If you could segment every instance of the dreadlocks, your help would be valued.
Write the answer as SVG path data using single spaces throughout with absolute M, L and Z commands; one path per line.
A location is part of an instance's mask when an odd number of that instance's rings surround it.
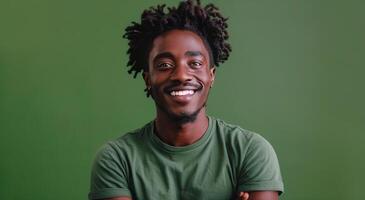
M 218 8 L 211 4 L 202 7 L 199 0 L 187 0 L 180 2 L 179 7 L 167 7 L 167 13 L 165 8 L 165 4 L 155 6 L 143 11 L 141 18 L 141 23 L 132 22 L 132 24 L 125 29 L 126 33 L 122 37 L 129 40 L 129 48 L 127 52 L 129 55 L 129 60 L 127 64 L 130 68 L 128 71 L 129 75 L 134 72 L 134 79 L 140 71 L 148 71 L 148 58 L 152 45 L 153 40 L 159 35 L 169 30 L 176 29 L 189 30 L 199 35 L 206 44 L 210 57 L 210 63 L 214 63 L 215 66 L 219 66 L 219 63 L 223 63 L 229 56 L 231 49 L 230 45 L 226 42 L 228 38 L 227 25 L 227 18 L 224 18 L 219 12 Z

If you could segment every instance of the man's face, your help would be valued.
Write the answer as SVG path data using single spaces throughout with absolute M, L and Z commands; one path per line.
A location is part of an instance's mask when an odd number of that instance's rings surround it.
M 149 71 L 144 73 L 144 77 L 146 84 L 150 89 L 151 95 L 155 102 L 158 114 L 165 114 L 169 117 L 179 120 L 189 119 L 186 121 L 194 121 L 197 114 L 203 110 L 208 97 L 210 87 L 214 81 L 215 73 L 215 68 L 210 66 L 208 51 L 201 38 L 196 34 L 192 32 L 184 30 L 171 30 L 161 35 L 154 39 L 152 48 L 150 52 L 148 60 L 149 66 Z

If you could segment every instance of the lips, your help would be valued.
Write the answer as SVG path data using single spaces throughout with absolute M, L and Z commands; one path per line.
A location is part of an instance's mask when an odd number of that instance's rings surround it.
M 184 84 L 181 84 L 177 85 L 177 84 L 166 86 L 166 88 L 164 90 L 165 93 L 176 96 L 177 95 L 181 96 L 182 95 L 193 94 L 197 91 L 201 90 L 204 87 L 200 84 L 192 83 L 188 83 Z
M 174 91 L 170 92 L 170 95 L 175 96 L 181 96 L 192 95 L 196 92 L 193 90 L 177 90 L 179 91 Z
M 199 91 L 203 88 L 200 84 L 190 83 L 185 83 L 187 84 L 179 85 L 175 85 L 167 86 L 165 90 L 163 91 L 175 102 L 181 104 L 185 104 L 189 103 L 192 99 L 194 95 L 198 91 Z

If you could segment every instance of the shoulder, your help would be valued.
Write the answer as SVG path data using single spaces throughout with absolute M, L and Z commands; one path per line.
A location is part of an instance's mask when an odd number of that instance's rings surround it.
M 243 128 L 238 125 L 231 124 L 224 121 L 220 119 L 214 119 L 213 117 L 213 122 L 214 126 L 213 130 L 215 130 L 215 134 L 219 141 L 224 141 L 227 150 L 238 159 L 243 160 L 247 160 L 250 156 L 254 156 L 260 154 L 264 154 L 271 155 L 275 154 L 274 150 L 272 146 L 264 137 L 257 133 Z
M 223 140 L 231 160 L 231 161 L 238 170 L 239 190 L 242 191 L 262 191 L 266 190 L 275 191 L 283 191 L 283 186 L 279 164 L 276 154 L 271 144 L 263 137 L 259 134 L 242 128 L 240 126 L 227 123 L 219 119 L 214 119 L 216 134 L 222 140 Z
M 223 137 L 224 137 L 225 140 L 236 143 L 244 143 L 246 147 L 248 145 L 259 144 L 263 144 L 268 143 L 266 139 L 259 134 L 257 133 L 243 128 L 238 125 L 233 124 L 225 122 L 225 121 L 220 119 L 212 118 L 213 120 L 213 124 L 215 127 L 216 132 Z
M 128 154 L 132 153 L 137 149 L 143 147 L 146 143 L 147 138 L 148 140 L 148 132 L 150 127 L 151 129 L 151 122 L 138 129 L 128 132 L 117 138 L 109 141 L 102 145 L 97 152 L 97 158 L 108 157 L 119 157 L 124 154 Z

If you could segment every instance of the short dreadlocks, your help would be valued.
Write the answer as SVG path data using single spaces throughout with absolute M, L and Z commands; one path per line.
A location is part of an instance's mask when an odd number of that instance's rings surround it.
M 229 56 L 231 49 L 230 45 L 226 42 L 229 36 L 227 30 L 226 30 L 228 26 L 226 22 L 228 18 L 224 18 L 219 12 L 218 8 L 212 4 L 209 4 L 204 7 L 201 6 L 200 0 L 185 0 L 180 3 L 178 7 L 167 7 L 167 12 L 165 12 L 165 4 L 155 6 L 143 11 L 141 18 L 141 23 L 132 22 L 132 24 L 125 29 L 126 33 L 122 37 L 129 40 L 129 48 L 127 52 L 129 55 L 129 60 L 127 64 L 130 68 L 128 71 L 129 75 L 134 72 L 134 79 L 140 71 L 148 71 L 148 58 L 152 45 L 153 40 L 158 36 L 163 33 L 173 29 L 189 30 L 199 35 L 207 46 L 208 51 L 210 55 L 210 63 L 214 63 L 215 66 L 219 66 L 219 63 L 223 63 Z

